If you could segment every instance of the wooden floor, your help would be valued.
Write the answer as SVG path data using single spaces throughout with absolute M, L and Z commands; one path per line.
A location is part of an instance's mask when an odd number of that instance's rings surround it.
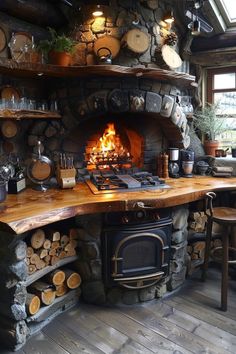
M 65 354 L 92 353 L 132 354 L 171 353 L 175 354 L 186 353 L 217 353 L 221 354 L 228 353 L 236 353 L 236 280 L 230 279 L 229 308 L 227 312 L 222 312 L 218 309 L 220 294 L 220 272 L 215 269 L 210 269 L 208 282 L 204 283 L 199 281 L 199 273 L 195 273 L 186 283 L 181 290 L 170 295 L 159 301 L 157 300 L 133 306 L 124 306 L 117 308 L 99 307 L 85 304 L 81 304 L 77 307 L 59 316 L 39 333 L 30 339 L 27 343 L 17 354 Z M 0 349 L 1 354 L 9 354 L 11 353 Z

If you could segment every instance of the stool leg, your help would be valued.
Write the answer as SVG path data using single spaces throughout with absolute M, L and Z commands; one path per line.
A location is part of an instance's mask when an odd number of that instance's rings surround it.
M 206 279 L 206 274 L 208 267 L 210 253 L 210 249 L 212 233 L 212 225 L 213 223 L 211 218 L 208 218 L 207 224 L 206 237 L 205 253 L 204 257 L 204 261 L 202 269 L 202 273 L 201 277 L 202 281 L 205 281 Z
M 227 227 L 227 232 L 225 236 L 223 236 L 222 241 L 223 250 L 222 261 L 222 273 L 221 292 L 221 310 L 223 311 L 227 311 L 227 303 L 228 283 L 228 260 L 229 254 L 228 256 L 229 246 L 229 230 Z

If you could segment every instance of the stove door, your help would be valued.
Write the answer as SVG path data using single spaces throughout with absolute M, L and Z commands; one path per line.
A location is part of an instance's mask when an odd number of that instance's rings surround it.
M 148 227 L 143 226 L 140 230 L 130 228 L 117 230 L 110 230 L 105 232 L 103 236 L 104 244 L 103 250 L 104 250 L 103 264 L 104 276 L 106 285 L 110 286 L 116 284 L 130 288 L 140 288 L 148 286 L 155 282 L 168 273 L 169 255 L 169 245 L 170 223 L 155 228 L 153 225 Z

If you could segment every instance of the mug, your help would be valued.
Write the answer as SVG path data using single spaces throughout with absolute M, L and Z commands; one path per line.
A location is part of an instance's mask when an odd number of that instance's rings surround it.
M 236 158 L 236 147 L 232 148 L 231 149 L 232 153 L 232 157 Z

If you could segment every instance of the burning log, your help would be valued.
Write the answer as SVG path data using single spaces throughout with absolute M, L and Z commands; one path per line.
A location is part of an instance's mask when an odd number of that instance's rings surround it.
M 115 131 L 114 123 L 108 123 L 107 127 L 104 132 L 102 137 L 98 140 L 95 146 L 93 147 L 91 152 L 87 153 L 85 158 L 88 165 L 88 169 L 93 169 L 98 166 L 103 166 L 104 169 L 108 166 L 127 165 L 131 168 L 132 157 L 126 147 L 124 147 L 121 141 L 119 134 L 116 134 L 116 129 Z

